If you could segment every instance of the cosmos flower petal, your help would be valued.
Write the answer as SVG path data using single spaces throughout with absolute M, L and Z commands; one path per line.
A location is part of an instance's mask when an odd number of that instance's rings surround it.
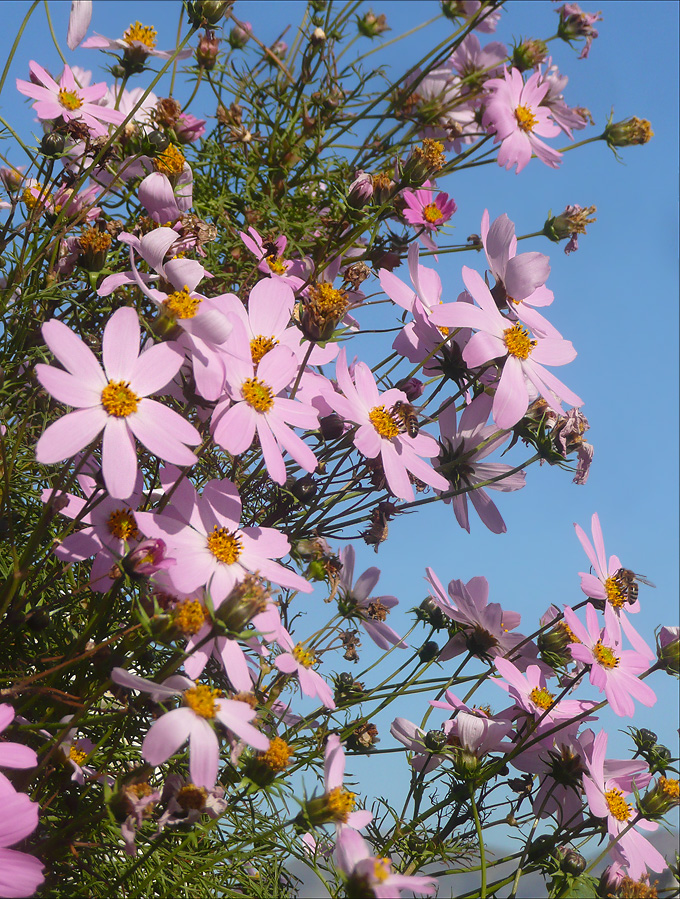
M 84 384 L 80 379 L 69 373 L 55 367 L 43 364 L 38 364 L 35 369 L 38 379 L 43 387 L 57 400 L 75 408 L 93 407 L 99 405 L 101 400 L 101 387 Z
M 102 348 L 104 368 L 109 380 L 114 381 L 129 380 L 132 371 L 139 355 L 140 333 L 140 328 L 138 316 L 135 310 L 130 307 L 124 307 L 116 310 L 108 321 L 104 329 Z
M 495 423 L 503 429 L 510 429 L 522 418 L 528 407 L 529 397 L 522 364 L 516 357 L 509 355 L 505 363 L 493 402 L 493 415 Z
M 70 458 L 85 447 L 98 436 L 105 427 L 109 417 L 101 406 L 81 409 L 67 414 L 49 426 L 38 440 L 36 447 L 36 460 L 44 465 Z
M 194 784 L 209 790 L 213 788 L 216 782 L 219 764 L 219 744 L 215 732 L 206 720 L 194 714 L 189 737 L 190 743 L 190 752 L 189 767 L 191 779 Z
M 182 707 L 165 713 L 152 724 L 142 744 L 142 756 L 150 765 L 155 766 L 162 764 L 175 754 L 182 745 L 188 738 L 192 730 L 196 715 L 189 707 Z
M 102 389 L 106 386 L 107 380 L 101 367 L 94 354 L 78 336 L 62 322 L 56 319 L 52 319 L 43 325 L 41 331 L 45 342 L 53 354 L 66 370 L 90 386 Z

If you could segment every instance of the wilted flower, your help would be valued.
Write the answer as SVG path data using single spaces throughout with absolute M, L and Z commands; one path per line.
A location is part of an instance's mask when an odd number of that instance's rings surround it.
M 557 33 L 559 37 L 569 43 L 573 40 L 579 38 L 585 38 L 585 44 L 578 58 L 583 59 L 588 57 L 593 40 L 598 37 L 598 32 L 593 26 L 595 22 L 603 20 L 600 12 L 594 13 L 588 13 L 581 10 L 577 3 L 566 3 L 556 11 L 560 17 Z
M 664 626 L 660 630 L 657 636 L 657 656 L 660 667 L 668 673 L 677 675 L 680 674 L 680 628 L 677 626 L 668 627 Z

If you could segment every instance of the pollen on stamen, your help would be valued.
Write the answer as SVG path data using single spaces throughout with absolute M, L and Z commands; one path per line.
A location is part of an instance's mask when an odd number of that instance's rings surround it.
M 607 600 L 613 608 L 618 609 L 622 608 L 626 602 L 626 598 L 620 588 L 620 587 L 615 578 L 610 576 L 605 581 L 604 585 L 607 597 Z
M 505 329 L 503 338 L 509 354 L 521 360 L 526 360 L 537 344 L 536 340 L 530 338 L 529 333 L 518 321 L 512 328 Z
M 222 696 L 221 691 L 202 684 L 197 684 L 196 687 L 184 691 L 183 698 L 185 704 L 201 717 L 208 719 L 214 718 L 216 714 L 217 710 L 216 700 Z
M 206 617 L 204 608 L 198 600 L 190 600 L 188 599 L 181 602 L 174 610 L 174 622 L 186 636 L 192 636 L 199 632 L 205 623 Z
M 123 40 L 131 46 L 134 42 L 138 42 L 144 45 L 146 49 L 151 50 L 155 49 L 156 43 L 157 32 L 152 26 L 145 26 L 137 20 L 135 23 L 130 25 L 123 35 Z
M 136 539 L 139 534 L 134 514 L 128 509 L 115 509 L 109 516 L 107 523 L 108 531 L 115 537 L 122 540 L 127 540 Z
M 610 648 L 604 645 L 601 640 L 598 640 L 593 650 L 593 654 L 597 662 L 604 667 L 610 669 L 617 667 L 619 664 L 619 659 Z
M 261 360 L 274 346 L 278 345 L 279 341 L 275 338 L 258 335 L 250 341 L 250 349 L 254 365 L 258 365 Z
M 426 205 L 423 209 L 423 216 L 428 223 L 435 224 L 439 222 L 444 216 L 440 208 L 434 203 Z
M 614 788 L 605 792 L 605 799 L 610 812 L 618 821 L 626 821 L 630 818 L 631 812 L 631 806 L 625 800 L 620 789 Z
M 165 150 L 155 156 L 154 161 L 157 171 L 167 175 L 178 175 L 183 172 L 185 163 L 185 158 L 181 151 L 171 142 Z
M 546 710 L 551 707 L 554 701 L 554 695 L 546 689 L 535 687 L 529 695 L 530 700 L 539 708 L 543 710 Z
M 61 106 L 67 110 L 72 111 L 80 108 L 83 102 L 79 96 L 73 91 L 68 91 L 63 88 L 58 91 L 58 100 Z
M 350 813 L 353 811 L 355 804 L 355 794 L 338 786 L 326 794 L 326 798 L 329 811 L 335 821 L 341 823 L 346 823 Z
M 398 423 L 392 413 L 383 406 L 373 407 L 368 416 L 370 421 L 378 434 L 385 439 L 391 439 L 397 437 L 400 433 L 400 428 Z
M 520 105 L 515 108 L 515 117 L 519 127 L 523 132 L 528 133 L 532 132 L 534 127 L 538 123 L 538 119 L 529 107 Z
M 210 551 L 218 560 L 226 564 L 233 564 L 237 561 L 241 554 L 242 548 L 242 542 L 240 537 L 236 532 L 232 532 L 225 528 L 219 528 L 216 524 L 212 532 L 207 536 L 207 544 Z
M 272 389 L 264 382 L 257 378 L 245 379 L 241 387 L 241 391 L 244 399 L 252 408 L 261 413 L 265 413 L 269 411 L 274 404 L 274 399 Z
M 312 650 L 307 649 L 299 642 L 292 651 L 292 653 L 296 661 L 305 668 L 312 668 L 316 663 L 316 658 Z
M 178 319 L 189 319 L 195 316 L 202 301 L 201 297 L 194 295 L 190 293 L 186 284 L 181 291 L 176 291 L 169 295 L 164 304 L 169 311 Z
M 285 275 L 287 270 L 286 265 L 282 257 L 271 254 L 266 257 L 266 262 L 270 270 L 274 273 L 280 275 Z
M 127 381 L 110 381 L 102 391 L 101 396 L 102 405 L 108 414 L 120 418 L 125 417 L 137 411 L 140 398 L 131 390 Z

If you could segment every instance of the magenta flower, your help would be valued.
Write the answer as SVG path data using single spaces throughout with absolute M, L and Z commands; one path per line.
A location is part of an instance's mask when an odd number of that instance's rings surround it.
M 636 828 L 654 832 L 658 827 L 658 823 L 637 817 L 634 806 L 626 801 L 625 795 L 633 790 L 634 777 L 611 776 L 605 769 L 606 763 L 605 758 L 608 739 L 607 733 L 603 730 L 595 738 L 587 776 L 583 775 L 583 785 L 592 814 L 600 818 L 606 818 L 607 829 L 611 839 L 610 849 L 614 850 L 615 858 L 627 865 L 631 878 L 640 879 L 647 871 L 647 867 L 656 872 L 664 871 L 667 867 L 666 861 L 658 851 Z M 636 786 L 640 788 L 644 785 L 637 782 Z M 634 826 L 627 830 L 633 821 Z
M 620 635 L 600 628 L 597 619 L 597 614 L 592 604 L 587 604 L 586 609 L 587 628 L 582 624 L 573 610 L 567 606 L 564 611 L 564 619 L 578 641 L 568 645 L 573 659 L 590 665 L 590 682 L 605 694 L 614 712 L 620 716 L 632 716 L 635 710 L 634 699 L 649 707 L 655 704 L 657 698 L 652 688 L 639 679 L 638 675 L 647 670 L 652 651 L 648 655 L 632 650 L 622 650 Z
M 539 137 L 556 137 L 560 132 L 560 128 L 553 120 L 549 109 L 540 105 L 548 90 L 548 85 L 541 82 L 541 76 L 538 72 L 532 75 L 525 84 L 519 70 L 512 68 L 509 73 L 505 68 L 504 78 L 486 80 L 485 86 L 491 93 L 483 117 L 483 124 L 495 137 L 494 143 L 501 143 L 498 156 L 498 164 L 508 170 L 516 165 L 518 174 L 528 164 L 533 153 L 546 165 L 555 168 L 560 165 L 562 154 L 541 141 Z
M 140 329 L 137 313 L 132 308 L 121 308 L 112 315 L 105 327 L 102 341 L 104 370 L 86 344 L 63 323 L 54 319 L 43 325 L 42 333 L 46 343 L 65 370 L 42 364 L 36 366 L 37 379 L 52 396 L 76 409 L 48 427 L 38 441 L 36 455 L 39 463 L 50 464 L 70 458 L 89 444 L 103 431 L 102 467 L 104 481 L 109 494 L 116 499 L 125 499 L 133 493 L 138 471 L 135 438 L 160 458 L 178 465 L 192 465 L 197 458 L 186 444 L 195 445 L 202 441 L 199 432 L 176 412 L 148 397 L 164 388 L 176 375 L 183 362 L 183 356 L 172 343 L 157 344 L 139 353 Z
M 269 739 L 250 723 L 258 713 L 247 703 L 222 697 L 220 691 L 177 674 L 172 676 L 159 685 L 120 668 L 114 668 L 111 675 L 113 682 L 121 686 L 151 693 L 155 701 L 177 696 L 182 696 L 183 706 L 168 712 L 153 722 L 142 744 L 142 755 L 150 765 L 157 766 L 168 760 L 188 739 L 190 756 L 189 767 L 192 783 L 212 790 L 217 777 L 219 762 L 219 742 L 212 723 L 214 719 L 249 745 L 262 752 L 269 748 Z
M 421 189 L 415 191 L 406 189 L 402 191 L 402 197 L 406 204 L 402 214 L 408 223 L 418 229 L 425 229 L 418 235 L 424 246 L 431 250 L 436 250 L 437 246 L 432 238 L 432 234 L 437 233 L 440 227 L 447 223 L 457 210 L 457 204 L 448 194 L 441 192 L 436 193 L 433 185 L 427 180 Z
M 270 476 L 277 484 L 285 484 L 287 473 L 281 449 L 285 449 L 305 471 L 310 472 L 316 469 L 318 462 L 313 452 L 288 425 L 312 431 L 318 427 L 318 412 L 314 407 L 281 395 L 297 374 L 299 366 L 297 358 L 286 346 L 274 346 L 261 360 L 256 369 L 252 360 L 231 357 L 226 376 L 228 396 L 217 405 L 212 417 L 212 430 L 214 441 L 233 455 L 238 455 L 249 449 L 257 432 L 265 463 Z M 241 335 L 240 346 L 247 345 L 248 341 L 240 322 L 234 320 L 234 327 Z
M 29 61 L 29 68 L 34 81 L 16 80 L 17 89 L 23 94 L 35 100 L 33 107 L 39 119 L 46 120 L 61 118 L 65 121 L 82 121 L 94 137 L 108 136 L 108 129 L 103 123 L 121 124 L 126 116 L 120 111 L 98 105 L 97 101 L 103 97 L 107 90 L 107 85 L 103 82 L 82 88 L 78 87 L 71 69 L 67 64 L 58 84 L 36 61 Z
M 425 483 L 439 490 L 447 490 L 448 482 L 420 457 L 434 457 L 438 451 L 438 445 L 432 437 L 422 432 L 414 437 L 402 432 L 402 427 L 392 411 L 395 403 L 408 401 L 402 391 L 392 388 L 379 395 L 373 373 L 365 363 L 360 362 L 355 365 L 353 378 L 349 375 L 344 347 L 339 354 L 336 366 L 338 384 L 344 395 L 327 393 L 326 400 L 345 420 L 353 422 L 359 426 L 354 438 L 354 443 L 359 452 L 372 460 L 380 456 L 389 488 L 394 495 L 407 501 L 414 499 L 414 492 L 409 477 L 409 472 Z
M 3 778 L 0 781 L 0 806 L 3 810 L 0 814 L 0 896 L 10 899 L 20 899 L 32 896 L 45 879 L 42 873 L 44 867 L 40 861 L 27 853 L 9 847 L 22 841 L 34 831 L 38 824 L 38 804 L 22 793 L 17 793 L 7 779 Z
M 377 858 L 372 855 L 368 844 L 357 831 L 344 827 L 337 839 L 335 853 L 335 861 L 349 882 L 348 895 L 365 896 L 373 896 L 377 899 L 399 899 L 403 890 L 408 890 L 423 895 L 433 895 L 436 891 L 438 882 L 435 878 L 422 876 L 410 876 L 399 874 L 393 871 L 391 861 L 386 858 Z
M 462 270 L 465 285 L 481 309 L 466 303 L 447 304 L 431 313 L 431 321 L 438 326 L 475 328 L 479 331 L 471 337 L 463 352 L 463 357 L 469 368 L 478 367 L 496 359 L 505 361 L 493 401 L 493 416 L 497 426 L 509 430 L 523 417 L 529 405 L 528 380 L 544 398 L 551 408 L 563 415 L 564 411 L 559 401 L 560 398 L 576 406 L 582 405 L 583 401 L 546 369 L 545 365 L 564 365 L 576 358 L 576 351 L 570 342 L 560 338 L 532 338 L 527 330 L 518 321 L 513 324 L 501 314 L 488 287 L 477 272 L 464 266 Z
M 264 241 L 255 228 L 249 226 L 248 233 L 240 232 L 238 233 L 246 247 L 258 260 L 258 270 L 269 277 L 282 280 L 294 290 L 302 287 L 306 280 L 304 268 L 299 261 L 283 258 L 288 239 L 282 234 L 273 241 Z
M 513 710 L 493 716 L 485 709 L 469 707 L 450 690 L 446 690 L 446 702 L 431 699 L 430 705 L 451 712 L 455 716 L 452 721 L 445 722 L 444 728 L 450 743 L 455 736 L 459 745 L 479 758 L 491 752 L 502 752 L 513 747 L 505 741 L 513 728 L 509 713 Z
M 340 557 L 342 564 L 339 589 L 341 597 L 340 602 L 347 605 L 348 615 L 356 619 L 378 647 L 385 650 L 392 645 L 405 649 L 407 645 L 390 626 L 386 624 L 385 619 L 390 610 L 399 603 L 395 596 L 384 596 L 374 597 L 370 595 L 377 583 L 380 575 L 380 568 L 370 567 L 352 584 L 354 575 L 355 551 L 353 546 L 349 545 L 341 551 Z
M 308 649 L 301 643 L 296 644 L 282 626 L 276 639 L 285 651 L 277 656 L 274 661 L 275 666 L 282 672 L 286 674 L 295 674 L 298 678 L 301 690 L 305 695 L 317 698 L 326 708 L 335 709 L 336 705 L 333 698 L 333 692 L 325 680 L 314 670 L 314 666 L 318 664 L 318 659 L 312 650 Z
M 149 536 L 163 539 L 168 547 L 168 555 L 177 559 L 177 565 L 168 571 L 171 581 L 181 593 L 189 594 L 205 584 L 215 606 L 219 605 L 237 584 L 249 573 L 256 574 L 279 585 L 304 592 L 312 592 L 313 588 L 306 580 L 273 560 L 286 555 L 290 548 L 289 540 L 274 528 L 254 527 L 240 528 L 241 501 L 235 485 L 226 479 L 208 481 L 201 497 L 184 477 L 174 490 L 171 502 L 162 513 L 137 513 L 140 528 Z
M 493 679 L 492 682 L 507 692 L 515 701 L 518 706 L 537 719 L 541 719 L 543 726 L 551 727 L 560 722 L 565 722 L 576 717 L 589 710 L 597 703 L 591 701 L 569 700 L 563 699 L 556 703 L 554 694 L 547 690 L 544 676 L 538 665 L 529 665 L 524 676 L 517 667 L 505 658 L 497 657 L 494 663 L 503 680 Z
M 440 412 L 441 448 L 438 470 L 449 480 L 451 489 L 468 490 L 453 496 L 445 496 L 444 501 L 452 503 L 453 511 L 460 526 L 470 532 L 468 509 L 468 497 L 486 527 L 494 533 L 505 533 L 507 528 L 497 508 L 486 492 L 478 484 L 511 471 L 512 466 L 501 463 L 489 463 L 480 461 L 507 440 L 507 433 L 487 423 L 493 399 L 486 393 L 482 393 L 466 406 L 457 425 L 455 403 L 450 403 Z M 525 472 L 515 472 L 492 484 L 488 484 L 486 488 L 506 492 L 521 489 L 525 484 Z
M 324 778 L 326 795 L 330 797 L 334 795 L 339 796 L 343 793 L 354 798 L 354 794 L 348 793 L 343 787 L 345 768 L 345 753 L 339 735 L 335 733 L 330 733 L 327 739 L 324 756 Z M 347 827 L 356 830 L 364 828 L 372 821 L 373 815 L 368 809 L 359 809 L 355 811 L 348 811 L 342 820 L 335 820 L 337 832 L 343 830 Z

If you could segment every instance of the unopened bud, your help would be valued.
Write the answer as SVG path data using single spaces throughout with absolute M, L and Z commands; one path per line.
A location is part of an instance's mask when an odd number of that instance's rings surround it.
M 563 872 L 575 876 L 579 875 L 585 871 L 587 864 L 586 859 L 579 853 L 570 846 L 564 845 L 556 848 L 555 852 L 555 856 Z
M 122 562 L 123 568 L 130 577 L 149 577 L 159 571 L 173 567 L 177 560 L 165 558 L 166 544 L 162 539 L 148 539 L 143 541 L 123 558 Z
M 44 135 L 41 141 L 40 147 L 41 151 L 46 157 L 51 158 L 58 156 L 64 152 L 65 146 L 65 136 L 58 132 L 54 131 Z
M 287 485 L 293 495 L 302 503 L 309 503 L 313 499 L 317 492 L 317 484 L 312 475 L 308 474 L 300 478 L 293 480 L 291 484 Z
M 344 432 L 344 424 L 343 419 L 336 413 L 334 412 L 320 419 L 320 430 L 324 440 L 335 440 L 342 436 Z
M 354 181 L 350 184 L 347 197 L 347 204 L 351 207 L 357 209 L 361 208 L 371 201 L 373 194 L 373 186 L 372 177 L 363 171 L 359 171 Z
M 219 52 L 219 39 L 216 38 L 213 31 L 207 30 L 200 38 L 196 50 L 196 60 L 199 67 L 207 71 L 211 71 L 215 67 Z
M 423 394 L 424 388 L 423 382 L 413 376 L 412 378 L 406 379 L 402 379 L 396 383 L 395 388 L 403 391 L 406 395 L 409 402 L 412 402 L 417 399 Z
M 439 647 L 437 643 L 433 641 L 427 641 L 420 649 L 417 653 L 421 663 L 427 663 L 436 658 L 439 652 Z
M 424 744 L 427 749 L 433 752 L 438 752 L 447 746 L 447 735 L 441 730 L 430 730 L 425 735 L 424 740 Z
M 660 665 L 666 672 L 677 676 L 680 672 L 680 628 L 676 626 L 668 627 L 663 626 L 657 637 L 657 655 Z
M 602 136 L 610 148 L 647 144 L 654 134 L 650 121 L 633 116 L 628 119 L 615 123 L 609 121 Z
M 385 14 L 375 15 L 371 9 L 361 17 L 357 16 L 357 27 L 361 35 L 372 39 L 390 29 L 387 23 Z
M 243 22 L 234 26 L 229 33 L 228 39 L 230 46 L 234 49 L 242 49 L 247 43 L 250 38 L 250 35 L 252 31 L 252 25 L 248 22 Z
M 312 33 L 310 40 L 312 44 L 317 46 L 323 44 L 326 40 L 326 35 L 324 30 L 320 27 L 316 27 Z
M 512 65 L 521 72 L 535 68 L 543 62 L 544 62 L 548 54 L 547 44 L 543 41 L 539 39 L 526 39 L 513 48 Z
M 197 27 L 215 27 L 227 13 L 233 4 L 233 0 L 189 0 L 186 6 L 188 16 L 191 24 Z
M 428 597 L 415 610 L 416 617 L 420 620 L 437 630 L 445 629 L 449 625 L 446 617 L 442 611 L 432 599 Z

